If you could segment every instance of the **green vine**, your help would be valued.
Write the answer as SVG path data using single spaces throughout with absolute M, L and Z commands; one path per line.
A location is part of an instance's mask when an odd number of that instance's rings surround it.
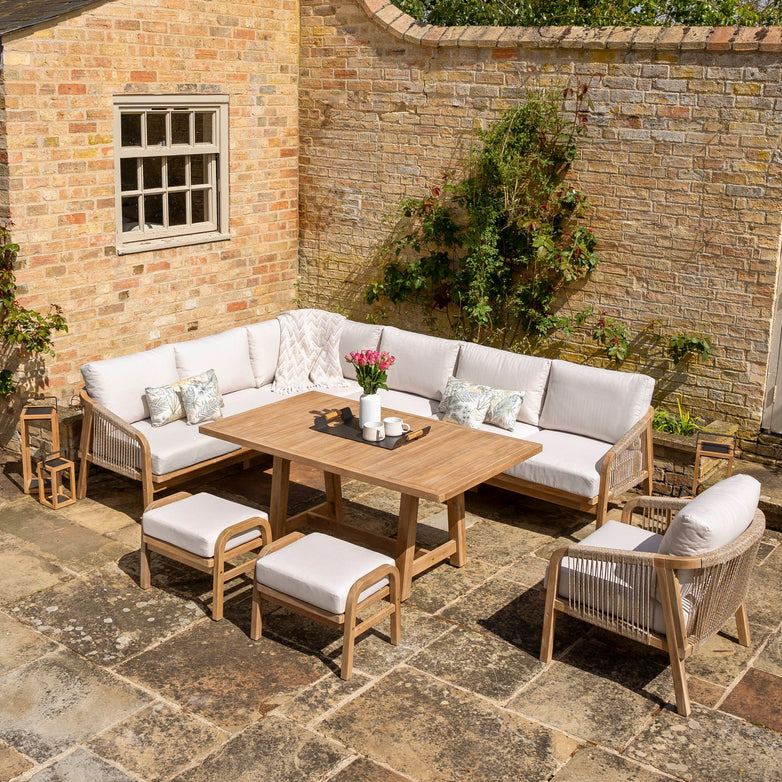
M 555 300 L 566 286 L 585 277 L 597 266 L 596 239 L 590 229 L 578 223 L 589 208 L 584 194 L 564 183 L 577 152 L 577 139 L 587 131 L 588 86 L 581 87 L 530 95 L 520 106 L 509 110 L 487 130 L 479 133 L 479 142 L 457 176 L 446 176 L 441 186 L 432 187 L 423 198 L 405 198 L 398 209 L 396 231 L 380 252 L 382 278 L 369 285 L 365 299 L 371 304 L 385 297 L 396 305 L 405 301 L 445 313 L 457 337 L 504 346 L 535 347 L 556 329 L 572 327 L 572 320 L 554 315 Z
M 10 229 L 13 223 L 8 222 L 0 224 L 0 343 L 7 349 L 19 351 L 23 355 L 34 356 L 44 354 L 54 356 L 53 343 L 53 334 L 57 331 L 67 331 L 67 325 L 61 309 L 58 305 L 51 305 L 49 313 L 43 314 L 23 306 L 16 300 L 17 289 L 14 271 L 15 262 L 19 251 L 19 246 L 11 241 Z M 4 368 L 0 372 L 0 396 L 10 394 L 16 391 L 12 369 Z

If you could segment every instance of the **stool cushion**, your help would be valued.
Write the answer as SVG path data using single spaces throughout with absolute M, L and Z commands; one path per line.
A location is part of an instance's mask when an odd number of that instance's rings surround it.
M 394 560 L 384 555 L 321 533 L 312 533 L 260 558 L 256 565 L 256 580 L 260 584 L 334 614 L 344 613 L 349 590 L 357 580 L 383 564 L 395 565 Z M 388 579 L 384 578 L 362 592 L 359 598 L 359 602 L 387 585 Z
M 265 512 L 206 493 L 199 493 L 173 503 L 145 511 L 142 518 L 142 530 L 144 534 L 166 542 L 198 556 L 209 558 L 214 556 L 217 539 L 224 529 L 252 517 L 268 518 Z M 260 528 L 252 528 L 229 539 L 225 548 L 229 550 L 260 536 Z

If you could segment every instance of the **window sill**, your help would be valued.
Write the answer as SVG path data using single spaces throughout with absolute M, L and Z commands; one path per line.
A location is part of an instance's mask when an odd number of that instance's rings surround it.
M 231 239 L 230 233 L 215 231 L 193 235 L 185 235 L 174 237 L 166 237 L 122 244 L 118 243 L 116 247 L 116 255 L 126 255 L 184 246 L 197 245 L 219 241 L 225 241 Z

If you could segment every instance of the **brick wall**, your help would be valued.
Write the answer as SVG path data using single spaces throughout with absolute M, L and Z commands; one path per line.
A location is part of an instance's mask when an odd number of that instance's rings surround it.
M 66 400 L 80 379 L 79 368 L 85 362 L 218 332 L 234 325 L 262 320 L 291 305 L 297 271 L 297 121 L 298 3 L 294 0 L 211 2 L 197 0 L 115 0 L 3 38 L 2 88 L 5 97 L 7 142 L 10 177 L 0 187 L 16 226 L 13 237 L 21 246 L 17 278 L 25 305 L 45 310 L 51 301 L 63 305 L 71 331 L 56 338 L 57 357 L 47 366 L 49 387 Z M 120 94 L 226 94 L 230 96 L 230 241 L 119 256 L 115 250 L 113 114 L 112 96 Z
M 589 219 L 600 241 L 601 264 L 586 284 L 573 294 L 573 307 L 588 303 L 639 328 L 655 318 L 672 331 L 697 331 L 713 336 L 714 361 L 675 373 L 663 372 L 660 363 L 636 356 L 624 368 L 640 368 L 660 378 L 658 400 L 674 404 L 679 394 L 706 419 L 727 418 L 740 422 L 745 438 L 760 427 L 779 259 L 782 160 L 776 144 L 782 130 L 782 29 L 643 28 L 586 30 L 575 28 L 434 28 L 415 23 L 385 0 L 302 1 L 300 222 L 301 294 L 304 303 L 328 304 L 362 317 L 362 287 L 375 272 L 373 252 L 389 230 L 382 218 L 403 194 L 422 195 L 460 155 L 478 123 L 487 123 L 523 98 L 528 87 L 564 86 L 570 79 L 591 80 L 594 109 L 573 178 L 595 207 Z M 602 360 L 587 341 L 562 346 L 562 355 L 596 363 Z M 403 325 L 416 321 L 387 307 L 391 321 Z

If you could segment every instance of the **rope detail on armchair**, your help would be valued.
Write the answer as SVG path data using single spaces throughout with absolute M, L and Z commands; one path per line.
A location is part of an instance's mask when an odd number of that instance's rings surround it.
M 639 436 L 627 448 L 617 455 L 610 469 L 609 485 L 612 492 L 619 494 L 637 485 L 644 469 L 643 458 L 642 440 Z
M 109 419 L 102 415 L 96 409 L 93 413 L 93 438 L 91 452 L 92 460 L 94 464 L 110 469 L 130 478 L 141 479 L 141 450 L 138 440 L 116 425 Z

